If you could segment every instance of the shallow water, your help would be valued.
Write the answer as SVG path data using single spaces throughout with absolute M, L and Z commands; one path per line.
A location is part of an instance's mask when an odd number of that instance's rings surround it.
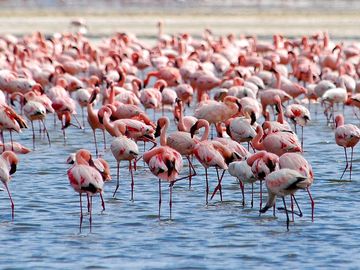
M 196 161 L 197 176 L 193 178 L 193 187 L 189 191 L 186 180 L 175 185 L 173 195 L 173 220 L 169 221 L 168 190 L 166 183 L 162 184 L 163 198 L 161 222 L 157 219 L 158 197 L 158 182 L 140 160 L 135 176 L 135 202 L 130 202 L 130 184 L 127 164 L 121 164 L 121 183 L 116 200 L 112 198 L 116 176 L 116 163 L 109 150 L 102 153 L 111 165 L 113 180 L 105 186 L 106 211 L 102 213 L 99 197 L 94 197 L 93 225 L 90 233 L 88 215 L 84 217 L 82 232 L 79 231 L 79 207 L 78 196 L 70 187 L 66 173 L 69 167 L 65 162 L 68 154 L 80 148 L 86 148 L 94 152 L 92 132 L 87 126 L 84 131 L 71 127 L 67 129 L 67 144 L 63 144 L 63 138 L 58 126 L 54 128 L 51 115 L 47 117 L 52 144 L 49 148 L 46 139 L 37 133 L 36 150 L 20 157 L 20 163 L 10 185 L 15 205 L 15 219 L 11 222 L 11 211 L 6 191 L 0 192 L 0 260 L 2 269 L 61 269 L 77 267 L 83 269 L 223 269 L 256 268 L 332 268 L 336 267 L 357 268 L 359 260 L 360 223 L 358 217 L 360 169 L 359 162 L 360 155 L 356 147 L 352 182 L 338 180 L 345 165 L 343 150 L 335 144 L 333 130 L 326 125 L 322 112 L 315 116 L 313 107 L 311 124 L 304 129 L 305 139 L 305 156 L 312 164 L 315 175 L 315 182 L 311 190 L 315 201 L 315 221 L 311 222 L 311 210 L 306 192 L 300 191 L 297 196 L 304 214 L 303 218 L 295 217 L 295 222 L 290 224 L 290 231 L 286 230 L 286 218 L 284 213 L 278 212 L 275 219 L 270 212 L 258 216 L 258 193 L 255 194 L 254 208 L 250 207 L 250 187 L 246 189 L 247 205 L 243 208 L 241 204 L 241 193 L 236 180 L 226 173 L 223 182 L 224 202 L 220 202 L 218 195 L 205 207 L 204 170 Z M 14 139 L 31 148 L 31 130 L 27 130 L 20 136 L 15 134 Z M 352 109 L 346 108 L 346 122 L 359 123 L 352 115 Z M 210 179 L 211 191 L 215 186 L 215 171 L 210 169 L 211 175 Z M 185 165 L 183 174 L 189 169 Z

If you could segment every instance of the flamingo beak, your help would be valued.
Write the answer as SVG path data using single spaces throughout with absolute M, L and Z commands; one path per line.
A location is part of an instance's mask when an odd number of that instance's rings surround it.
M 11 175 L 15 173 L 17 169 L 17 164 L 16 163 L 12 163 L 11 166 L 11 170 L 10 168 L 9 174 Z

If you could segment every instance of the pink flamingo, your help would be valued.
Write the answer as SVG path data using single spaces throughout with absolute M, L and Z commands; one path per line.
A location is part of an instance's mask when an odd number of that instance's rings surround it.
M 90 166 L 93 162 L 91 155 L 89 151 L 84 149 L 81 149 L 76 152 L 75 163 L 67 172 L 68 177 L 71 185 L 76 192 L 79 193 L 80 201 L 80 208 L 81 212 L 80 217 L 80 230 L 82 223 L 83 216 L 82 207 L 82 194 L 86 193 L 88 200 L 88 204 L 90 227 L 91 229 L 92 219 L 92 196 L 99 192 L 102 202 L 103 211 L 105 208 L 105 204 L 103 200 L 102 194 L 104 182 L 102 177 L 98 170 Z
M 262 206 L 262 182 L 268 174 L 278 169 L 279 167 L 279 157 L 276 155 L 272 153 L 264 151 L 258 151 L 252 155 L 246 160 L 248 165 L 251 167 L 251 170 L 256 178 L 260 181 L 260 210 Z
M 18 161 L 19 161 L 15 153 L 11 151 L 5 151 L 1 154 L 0 159 L 0 179 L 5 187 L 8 193 L 9 198 L 11 203 L 12 213 L 12 219 L 14 219 L 14 205 L 8 186 L 8 184 L 11 180 L 11 175 L 15 173 L 17 168 Z
M 146 87 L 151 77 L 156 77 L 157 79 L 161 79 L 165 81 L 169 87 L 176 86 L 180 83 L 181 79 L 181 77 L 180 73 L 178 69 L 173 67 L 163 67 L 156 71 L 152 71 L 148 73 L 144 81 L 144 87 Z
M 346 164 L 345 168 L 340 178 L 340 180 L 341 180 L 349 166 L 346 148 L 351 147 L 350 168 L 350 181 L 351 179 L 352 167 L 353 153 L 353 149 L 359 141 L 360 139 L 360 130 L 357 126 L 350 124 L 344 124 L 344 118 L 342 114 L 336 116 L 335 121 L 336 124 L 335 137 L 336 144 L 343 147 L 345 152 Z
M 242 194 L 242 205 L 245 206 L 244 183 L 251 183 L 252 189 L 251 207 L 253 207 L 253 185 L 256 180 L 257 180 L 252 171 L 250 166 L 248 165 L 246 160 L 242 160 L 244 161 L 235 161 L 229 164 L 228 173 L 239 180 L 240 187 Z
M 286 131 L 282 131 L 274 133 L 269 134 L 265 137 L 263 137 L 263 129 L 260 125 L 256 129 L 257 135 L 253 138 L 252 142 L 252 146 L 258 150 L 265 150 L 269 152 L 273 153 L 279 156 L 287 152 L 302 152 L 302 149 L 297 137 L 294 133 Z
M 3 132 L 5 130 L 9 130 L 11 139 L 12 146 L 12 150 L 13 148 L 12 132 L 13 130 L 17 132 L 17 133 L 21 133 L 21 129 L 24 128 L 28 128 L 28 127 L 25 120 L 19 115 L 10 107 L 6 105 L 0 105 L 0 135 L 3 143 L 4 143 L 4 139 Z M 3 151 L 5 151 L 5 146 L 3 145 Z
M 0 153 L 3 153 L 5 151 L 11 151 L 17 154 L 26 154 L 32 151 L 28 148 L 24 146 L 17 142 L 13 142 L 12 144 L 10 143 L 4 143 L 6 144 L 0 143 Z
M 264 208 L 260 209 L 260 213 L 265 213 L 267 210 L 275 205 L 276 196 L 281 196 L 284 204 L 284 208 L 277 208 L 280 210 L 284 210 L 286 214 L 287 218 L 287 230 L 289 230 L 289 222 L 290 222 L 288 213 L 292 211 L 287 210 L 285 199 L 285 196 L 289 195 L 293 195 L 298 189 L 303 188 L 302 182 L 303 182 L 308 178 L 301 174 L 297 171 L 290 169 L 284 168 L 286 169 L 281 169 L 273 172 L 269 174 L 265 177 L 265 181 L 268 191 L 268 197 L 267 202 Z M 300 212 L 296 215 L 302 216 L 302 214 L 295 197 L 293 197 L 298 208 Z
M 156 128 L 155 136 L 160 136 L 160 142 L 174 149 L 178 152 L 183 156 L 185 156 L 188 161 L 189 169 L 189 176 L 188 174 L 189 182 L 189 188 L 191 188 L 191 181 L 192 177 L 196 175 L 196 172 L 192 163 L 189 156 L 192 156 L 193 152 L 196 142 L 192 137 L 191 139 L 190 133 L 185 132 L 181 131 L 176 131 L 170 134 L 166 138 L 166 134 L 169 124 L 169 119 L 166 117 L 161 117 L 158 121 L 157 130 Z M 159 133 L 161 129 L 161 134 Z
M 103 124 L 99 122 L 98 111 L 93 108 L 93 104 L 100 90 L 96 87 L 93 91 L 88 101 L 87 107 L 88 117 L 87 115 L 88 122 L 93 131 L 94 143 L 95 141 L 96 156 L 98 156 L 99 150 L 98 152 L 98 147 L 96 137 L 96 129 L 100 129 L 101 130 L 103 134 L 104 144 L 104 149 L 106 149 L 106 138 Z
M 132 166 L 131 161 L 136 159 L 139 154 L 138 146 L 133 140 L 129 139 L 125 136 L 126 130 L 126 124 L 123 122 L 119 122 L 115 125 L 111 125 L 109 122 L 109 118 L 110 116 L 106 110 L 104 113 L 104 124 L 109 132 L 110 128 L 114 133 L 117 138 L 112 142 L 110 147 L 111 151 L 117 162 L 117 182 L 115 190 L 113 194 L 114 198 L 119 187 L 120 169 L 120 164 L 121 160 L 129 160 L 129 169 L 131 176 L 131 201 L 135 200 L 133 195 L 134 191 L 134 182 Z
M 177 99 L 176 101 L 177 103 L 177 107 L 176 105 L 174 111 L 175 119 L 176 117 L 178 121 L 178 125 L 177 126 L 179 131 L 188 132 L 190 132 L 191 127 L 195 124 L 198 119 L 193 116 L 184 116 L 183 113 L 183 102 L 179 99 Z
M 307 178 L 306 180 L 302 182 L 302 186 L 306 189 L 309 196 L 311 202 L 312 212 L 312 220 L 314 220 L 314 201 L 310 192 L 310 187 L 313 183 L 314 179 L 313 172 L 311 165 L 306 161 L 304 157 L 297 153 L 284 153 L 279 159 L 279 163 L 280 169 L 286 168 L 298 171 L 300 173 Z
M 164 180 L 170 183 L 169 188 L 169 193 L 170 197 L 169 201 L 170 213 L 170 220 L 172 217 L 172 188 L 176 178 L 179 174 L 183 166 L 181 154 L 175 150 L 165 145 L 164 139 L 165 137 L 161 140 L 161 146 L 156 147 L 144 153 L 143 156 L 144 161 L 148 164 L 150 170 L 153 174 L 159 178 L 159 205 L 158 216 L 160 220 L 160 212 L 162 199 L 161 198 L 161 180 Z
M 311 121 L 310 113 L 308 109 L 302 105 L 298 104 L 292 104 L 286 107 L 286 109 L 285 116 L 291 119 L 295 127 L 295 132 L 297 132 L 296 128 L 297 124 L 301 126 L 301 146 L 303 149 L 303 127 L 310 121 Z
M 221 143 L 216 141 L 211 141 L 207 139 L 209 134 L 209 122 L 203 119 L 199 119 L 196 123 L 191 129 L 191 135 L 194 135 L 195 131 L 203 127 L 206 128 L 200 142 L 197 143 L 195 147 L 193 152 L 195 156 L 205 169 L 206 191 L 206 205 L 208 205 L 209 186 L 208 179 L 207 169 L 210 167 L 215 167 L 217 172 L 218 180 L 218 186 L 215 188 L 211 198 L 215 195 L 216 191 L 219 190 L 220 194 L 221 202 L 222 198 L 221 181 L 225 172 L 228 168 L 226 161 L 230 163 L 234 158 L 230 150 L 225 146 Z M 218 168 L 225 170 L 220 177 L 218 172 Z

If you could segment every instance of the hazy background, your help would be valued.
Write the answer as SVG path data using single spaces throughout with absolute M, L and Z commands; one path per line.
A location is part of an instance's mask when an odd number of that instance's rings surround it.
M 85 19 L 89 27 L 88 36 L 96 38 L 112 34 L 117 31 L 123 31 L 135 33 L 142 38 L 153 38 L 157 33 L 156 22 L 163 19 L 166 33 L 188 32 L 194 35 L 200 35 L 204 28 L 211 28 L 215 34 L 222 34 L 232 32 L 236 34 L 255 34 L 266 39 L 274 33 L 279 33 L 289 36 L 298 36 L 315 33 L 319 31 L 328 31 L 332 37 L 340 39 L 358 39 L 360 34 L 360 1 L 342 0 L 343 1 L 309 0 L 298 1 L 292 0 L 266 0 L 250 1 L 240 0 L 236 1 L 228 0 L 219 1 L 207 0 L 200 1 L 180 0 L 175 1 L 165 0 L 150 1 L 146 0 L 123 0 L 119 1 L 111 0 L 102 1 L 88 0 L 77 1 L 73 0 L 27 0 L 18 0 L 6 1 L 2 0 L 0 4 L 0 34 L 11 33 L 19 35 L 32 32 L 38 30 L 47 33 L 70 31 L 69 23 L 72 19 L 80 17 Z

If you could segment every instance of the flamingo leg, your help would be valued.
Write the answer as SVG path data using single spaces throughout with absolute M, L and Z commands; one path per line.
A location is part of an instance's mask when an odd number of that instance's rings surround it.
M 351 147 L 351 151 L 350 164 L 350 180 L 351 182 L 352 171 L 352 167 L 353 153 L 353 147 Z
M 64 139 L 64 145 L 66 145 L 66 136 L 65 129 L 63 121 L 63 119 L 61 119 L 62 130 Z
M 191 183 L 192 177 L 197 175 L 197 174 L 193 165 L 191 161 L 189 156 L 185 157 L 187 158 L 189 166 L 189 177 L 188 175 L 189 181 L 189 190 L 191 187 Z
M 170 195 L 169 202 L 170 216 L 170 220 L 172 220 L 172 193 L 173 185 L 170 185 L 169 188 L 169 197 Z
M 260 209 L 262 209 L 262 180 L 260 180 Z
M 82 223 L 83 219 L 82 202 L 82 195 L 83 194 L 79 193 L 80 203 L 80 221 L 79 228 L 81 234 Z
M 310 192 L 310 189 L 307 187 L 306 189 L 309 196 L 311 202 L 312 212 L 312 221 L 314 221 L 314 205 L 315 205 L 314 201 Z
M 131 159 L 129 162 L 129 169 L 131 177 L 131 201 L 134 201 L 134 180 L 132 166 Z
M 348 167 L 348 161 L 346 147 L 344 147 L 345 154 L 346 164 L 345 168 L 340 178 L 340 180 L 343 178 L 344 174 L 346 171 Z
M 205 174 L 206 178 L 205 176 L 206 180 L 206 205 L 208 205 L 209 188 L 208 178 L 207 169 L 206 167 L 205 170 Z
M 91 233 L 92 225 L 92 196 L 90 196 L 89 207 L 89 219 L 90 227 L 90 231 Z M 89 198 L 89 195 L 88 196 Z
M 90 199 L 88 193 L 87 195 L 87 206 L 88 214 L 90 211 Z
M 51 143 L 48 131 L 46 127 L 45 123 L 43 119 L 41 119 L 41 121 L 44 127 L 44 129 L 46 133 L 49 145 L 50 147 L 51 145 Z
M 158 187 L 159 189 L 159 199 L 158 214 L 158 218 L 160 222 L 160 218 L 161 204 L 162 200 L 161 195 L 161 179 L 159 179 Z
M 32 131 L 32 133 L 33 137 L 32 135 L 33 141 L 33 148 L 35 151 L 35 133 L 34 128 L 33 121 L 31 121 Z
M 14 203 L 12 199 L 10 191 L 8 187 L 7 183 L 4 183 L 4 185 L 6 189 L 10 200 L 12 212 L 12 220 L 14 220 Z
M 301 147 L 302 151 L 304 151 L 303 144 L 303 126 L 301 126 Z
M 218 169 L 219 168 L 215 167 L 216 169 L 218 181 L 218 185 L 215 188 L 210 199 L 211 201 L 212 199 L 218 190 L 219 190 L 220 194 L 220 198 L 222 202 L 222 190 L 221 183 L 223 176 L 225 172 L 225 169 L 223 172 L 220 178 L 219 176 Z
M 292 219 L 292 223 L 294 220 L 294 206 L 293 195 L 290 196 L 291 202 L 291 209 Z
M 239 183 L 242 194 L 242 206 L 244 207 L 245 206 L 245 202 L 244 189 L 244 185 L 242 181 L 240 180 L 239 179 Z
M 101 211 L 105 211 L 105 203 L 103 197 L 102 192 L 100 192 L 100 196 L 102 204 L 102 208 L 103 210 Z
M 84 111 L 84 107 L 81 107 L 82 117 L 82 121 L 84 129 L 84 133 L 85 131 L 85 122 Z
M 75 114 L 72 115 L 76 121 L 78 125 L 79 126 L 75 126 L 78 127 L 79 129 L 83 129 L 83 127 L 82 127 L 80 122 Z
M 94 140 L 96 151 L 96 157 L 98 157 L 98 149 L 96 137 L 96 129 L 93 129 L 93 134 Z
M 119 176 L 120 172 L 120 162 L 117 162 L 117 182 L 115 190 L 113 194 L 113 198 L 114 198 L 119 187 L 119 178 L 120 174 Z
M 252 193 L 251 198 L 251 208 L 253 208 L 253 197 L 254 191 L 253 193 L 254 189 L 254 184 L 252 182 L 251 186 L 252 185 L 251 195 Z
M 287 231 L 289 231 L 289 224 L 290 222 L 288 213 L 285 200 L 285 197 L 282 197 L 283 202 L 286 215 L 287 219 L 286 223 L 287 225 Z
M 292 210 L 287 210 L 287 209 L 283 207 L 279 207 L 278 210 L 283 210 L 289 213 L 295 214 L 296 215 L 300 217 L 304 216 L 303 215 L 298 203 L 294 195 L 292 193 L 291 197 L 292 199 L 295 203 L 298 209 L 298 212 L 296 212 Z

